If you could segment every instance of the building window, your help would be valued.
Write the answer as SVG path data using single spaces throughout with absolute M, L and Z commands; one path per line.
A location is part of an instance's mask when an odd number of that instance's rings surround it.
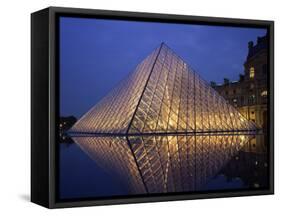
M 250 105 L 255 103 L 255 95 L 251 95 L 251 97 L 250 95 L 248 101 Z
M 250 72 L 249 76 L 250 78 L 254 78 L 255 74 L 255 68 L 254 67 L 250 67 Z
M 266 97 L 267 95 L 267 90 L 265 90 L 261 92 L 261 95 L 262 97 Z

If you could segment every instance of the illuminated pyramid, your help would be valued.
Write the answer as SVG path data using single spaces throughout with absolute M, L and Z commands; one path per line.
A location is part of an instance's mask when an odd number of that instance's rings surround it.
M 130 134 L 179 133 L 216 132 L 236 132 L 256 130 L 255 124 L 245 118 L 205 81 L 184 61 L 166 45 L 163 43 L 140 63 L 132 73 L 91 109 L 77 121 L 77 123 L 71 128 L 71 132 L 82 133 L 105 134 Z

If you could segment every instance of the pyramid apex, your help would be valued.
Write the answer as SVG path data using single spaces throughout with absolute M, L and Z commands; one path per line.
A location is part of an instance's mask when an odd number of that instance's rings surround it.
M 160 50 L 164 47 L 170 49 L 168 45 L 164 42 L 163 41 L 159 44 L 161 45 L 157 48 L 160 48 Z
M 170 50 L 174 52 L 175 53 L 171 47 L 169 47 L 167 43 L 163 42 L 161 42 L 160 47 L 160 48 L 165 47 L 165 48 Z

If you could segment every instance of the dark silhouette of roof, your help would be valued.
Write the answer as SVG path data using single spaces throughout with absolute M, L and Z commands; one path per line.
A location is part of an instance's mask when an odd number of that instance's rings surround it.
M 263 50 L 267 49 L 268 45 L 267 37 L 267 33 L 266 35 L 262 37 L 258 37 L 257 39 L 257 43 L 258 44 L 254 45 L 253 41 L 250 41 L 248 44 L 249 50 L 247 58 L 248 59 L 255 55 L 259 52 Z

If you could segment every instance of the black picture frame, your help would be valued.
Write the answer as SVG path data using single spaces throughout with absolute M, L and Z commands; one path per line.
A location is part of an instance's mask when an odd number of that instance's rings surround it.
M 48 208 L 76 207 L 83 206 L 133 203 L 195 199 L 245 196 L 274 194 L 274 21 L 237 19 L 208 17 L 178 15 L 131 12 L 100 10 L 56 7 L 50 7 L 31 14 L 31 201 Z M 94 200 L 58 201 L 56 194 L 58 170 L 56 163 L 58 159 L 57 150 L 58 130 L 58 106 L 59 102 L 58 91 L 59 81 L 58 64 L 59 60 L 58 49 L 58 30 L 57 19 L 61 15 L 75 17 L 97 17 L 109 19 L 152 21 L 168 23 L 189 23 L 221 26 L 260 27 L 267 28 L 269 42 L 268 65 L 269 77 L 268 81 L 269 95 L 268 111 L 269 119 L 268 123 L 269 133 L 269 174 L 270 184 L 268 189 L 260 189 L 240 191 L 228 191 L 205 193 L 181 194 L 146 196 L 109 198 Z

